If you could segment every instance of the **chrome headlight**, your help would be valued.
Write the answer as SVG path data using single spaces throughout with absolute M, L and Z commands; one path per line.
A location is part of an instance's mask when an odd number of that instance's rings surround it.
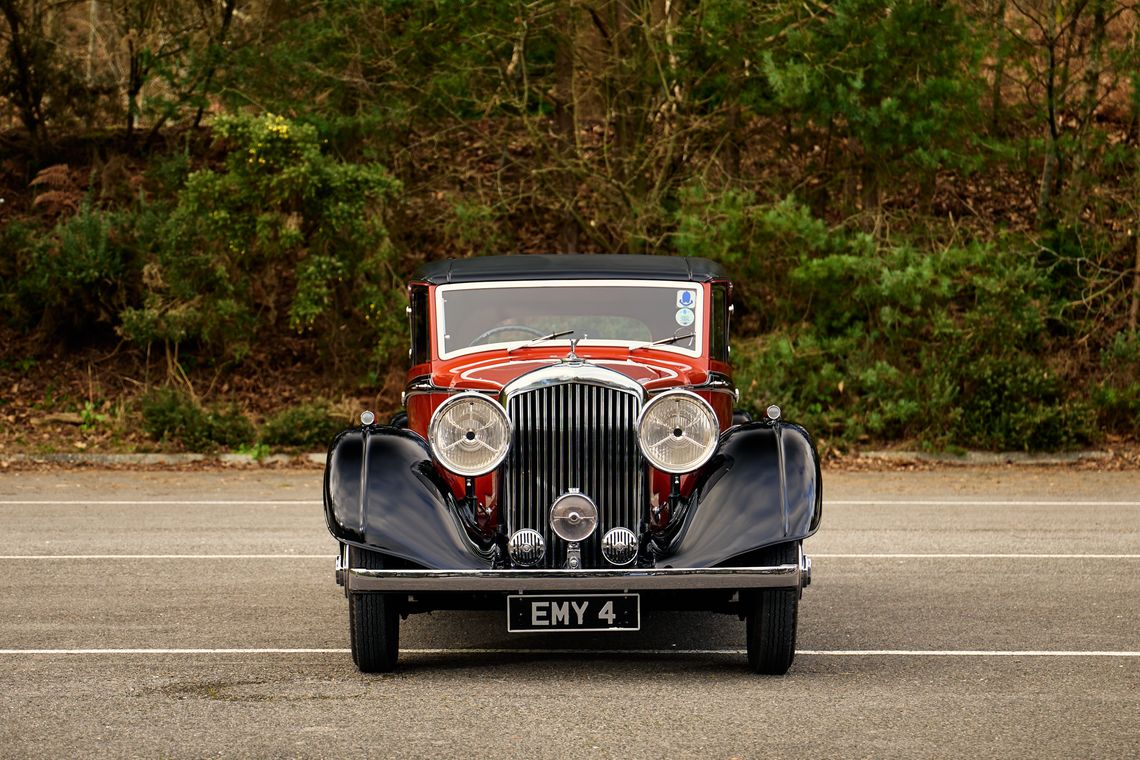
M 465 477 L 479 476 L 494 470 L 503 460 L 508 452 L 511 434 L 511 425 L 505 412 L 499 404 L 476 392 L 465 392 L 453 396 L 442 403 L 436 410 L 429 423 L 428 437 L 434 456 L 447 470 Z
M 712 406 L 699 396 L 689 391 L 677 390 L 667 392 L 653 398 L 644 408 L 638 423 L 638 434 L 641 451 L 652 466 L 667 473 L 678 474 L 693 471 L 709 461 L 715 452 L 720 432 L 718 420 Z

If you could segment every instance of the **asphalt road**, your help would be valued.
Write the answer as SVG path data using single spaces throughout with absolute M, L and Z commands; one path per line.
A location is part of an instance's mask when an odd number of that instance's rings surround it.
M 1134 757 L 1140 754 L 1140 473 L 1011 468 L 912 473 L 838 473 L 826 475 L 823 530 L 805 545 L 816 566 L 801 606 L 799 656 L 786 678 L 756 677 L 745 668 L 742 624 L 733 618 L 693 613 L 645 615 L 641 633 L 509 636 L 501 614 L 437 613 L 404 621 L 400 672 L 384 676 L 360 676 L 348 656 L 346 603 L 333 578 L 334 545 L 322 524 L 319 472 L 29 472 L 0 474 L 0 757 L 50 756 L 589 757 Z

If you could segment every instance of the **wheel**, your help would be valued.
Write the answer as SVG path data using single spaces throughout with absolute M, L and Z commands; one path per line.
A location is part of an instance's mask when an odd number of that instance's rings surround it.
M 471 341 L 468 345 L 473 346 L 480 344 L 487 339 L 503 332 L 521 332 L 533 335 L 537 337 L 542 337 L 548 334 L 536 328 L 525 325 L 500 325 L 492 328 L 485 331 Z
M 398 656 L 399 642 L 399 611 L 390 595 L 375 593 L 349 593 L 349 611 L 350 646 L 353 660 L 359 670 L 366 673 L 389 672 L 395 668 Z M 381 554 L 351 546 L 349 553 L 350 567 L 368 569 L 383 569 L 384 563 Z
M 744 600 L 747 607 L 745 616 L 747 651 L 749 664 L 754 673 L 782 676 L 789 670 L 795 656 L 798 607 L 800 589 L 762 589 L 751 594 Z M 760 560 L 763 565 L 793 564 L 799 562 L 799 542 L 791 542 L 764 549 Z

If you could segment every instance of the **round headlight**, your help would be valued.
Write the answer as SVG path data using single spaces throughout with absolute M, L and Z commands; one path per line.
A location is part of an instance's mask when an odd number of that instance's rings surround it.
M 693 471 L 707 462 L 715 452 L 720 431 L 717 417 L 711 405 L 699 396 L 689 391 L 670 391 L 653 398 L 643 409 L 638 425 L 639 442 L 642 453 L 654 467 L 668 473 L 679 474 Z
M 452 396 L 437 408 L 429 423 L 428 436 L 435 457 L 448 470 L 461 476 L 472 477 L 490 472 L 502 462 L 509 448 L 511 428 L 508 418 L 500 405 L 476 392 L 468 392 Z

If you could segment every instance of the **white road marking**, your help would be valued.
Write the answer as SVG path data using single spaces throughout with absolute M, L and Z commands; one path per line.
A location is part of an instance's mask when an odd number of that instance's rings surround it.
M 838 500 L 826 499 L 823 506 L 992 506 L 996 507 L 1017 506 L 1084 507 L 1118 506 L 1131 507 L 1140 507 L 1140 501 L 1120 500 L 1037 500 L 1033 499 L 1019 500 L 931 500 L 885 499 Z M 68 506 L 231 506 L 302 505 L 323 506 L 322 500 L 306 499 L 254 500 L 164 500 L 160 499 L 138 500 L 45 500 L 2 499 L 0 505 Z
M 796 655 L 817 656 L 865 657 L 883 656 L 904 657 L 1057 657 L 1082 658 L 1140 658 L 1140 651 L 1020 650 L 883 650 L 798 650 Z M 89 648 L 85 649 L 0 649 L 0 655 L 130 655 L 297 654 L 346 654 L 351 651 L 346 648 Z M 745 649 L 613 649 L 517 648 L 407 648 L 400 650 L 406 654 L 439 655 L 444 654 L 484 655 L 497 654 L 658 655 L 744 655 Z
M 1009 506 L 1053 506 L 1076 507 L 1121 506 L 1135 507 L 1140 506 L 1140 501 L 1069 500 L 936 500 L 880 499 L 846 500 L 836 500 L 826 499 L 823 507 L 832 506 L 994 506 L 998 507 Z
M 1120 657 L 1131 658 L 1140 657 L 1140 651 L 1085 651 L 1077 650 L 1063 651 L 1041 650 L 797 650 L 797 654 L 820 656 L 868 657 L 879 656 L 924 657 L 934 656 L 939 657 Z
M 800 649 L 795 654 L 814 656 L 899 656 L 910 657 L 927 656 L 962 657 L 1140 657 L 1140 651 L 1027 650 L 820 650 Z M 744 649 L 613 649 L 600 650 L 588 649 L 560 649 L 466 648 L 447 649 L 443 648 L 421 649 L 407 648 L 400 651 L 411 654 L 441 654 L 450 653 L 473 654 L 506 654 L 513 653 L 536 654 L 632 654 L 659 655 L 672 654 L 687 655 L 744 655 L 748 651 Z
M 267 505 L 322 505 L 323 501 L 307 499 L 303 500 L 289 499 L 280 500 L 0 500 L 0 505 L 76 506 L 98 506 L 117 505 L 136 506 L 140 505 L 155 506 L 244 506 Z
M 349 653 L 350 649 L 330 648 L 90 648 L 86 649 L 0 649 L 0 655 L 54 655 L 167 655 L 190 654 L 302 654 Z
M 69 554 L 22 554 L 0 555 L 0 561 L 70 560 L 75 561 L 104 560 L 228 560 L 261 559 L 328 560 L 336 558 L 336 552 L 331 550 L 324 554 Z M 1131 560 L 1140 559 L 1140 554 L 1116 554 L 1100 553 L 1078 554 L 1073 553 L 1059 554 L 1033 553 L 824 553 L 808 552 L 812 559 L 1064 559 Z
M 331 551 L 325 554 L 166 554 L 106 554 L 60 555 L 39 554 L 29 555 L 0 555 L 0 560 L 149 560 L 218 560 L 241 559 L 284 559 L 329 560 L 335 559 L 337 552 Z
M 1032 553 L 825 553 L 805 552 L 813 559 L 819 558 L 832 559 L 1140 559 L 1140 554 L 1054 554 Z

